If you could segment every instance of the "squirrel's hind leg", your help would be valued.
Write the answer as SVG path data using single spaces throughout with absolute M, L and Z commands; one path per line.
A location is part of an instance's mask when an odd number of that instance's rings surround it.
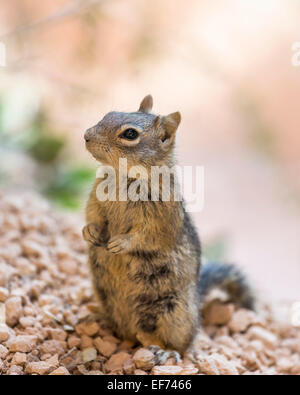
M 174 350 L 165 350 L 159 347 L 159 346 L 152 345 L 147 348 L 154 353 L 157 363 L 161 365 L 165 364 L 166 360 L 170 358 L 174 358 L 176 364 L 177 363 L 181 360 L 180 354 L 176 351 Z

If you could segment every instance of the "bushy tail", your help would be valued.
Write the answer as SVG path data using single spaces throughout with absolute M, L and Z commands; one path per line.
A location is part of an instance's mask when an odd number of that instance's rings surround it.
M 211 262 L 213 263 L 207 263 L 202 266 L 200 273 L 199 289 L 201 300 L 213 289 L 216 288 L 220 289 L 226 292 L 232 302 L 237 304 L 242 307 L 249 309 L 254 310 L 254 297 L 252 291 L 243 274 L 236 266 L 229 264 L 217 263 Z

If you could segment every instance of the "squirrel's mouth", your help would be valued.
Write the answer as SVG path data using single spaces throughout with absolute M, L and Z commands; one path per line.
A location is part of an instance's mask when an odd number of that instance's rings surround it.
M 108 147 L 104 147 L 100 144 L 93 142 L 92 145 L 90 141 L 87 141 L 85 145 L 86 145 L 86 148 L 89 152 L 97 161 L 104 162 L 108 164 L 109 162 L 108 158 L 109 154 L 110 151 Z

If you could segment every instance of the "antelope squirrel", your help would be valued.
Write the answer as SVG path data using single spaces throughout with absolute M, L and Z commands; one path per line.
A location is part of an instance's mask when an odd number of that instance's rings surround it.
M 216 286 L 225 289 L 230 296 L 231 300 L 246 308 L 252 308 L 254 300 L 250 289 L 243 275 L 235 266 L 217 263 L 208 263 L 201 266 L 201 249 L 197 233 L 182 201 L 164 201 L 160 198 L 156 201 L 149 200 L 145 201 L 119 201 L 118 194 L 115 201 L 99 201 L 97 197 L 97 188 L 101 180 L 97 178 L 87 203 L 86 216 L 87 224 L 83 230 L 83 237 L 88 243 L 90 268 L 95 292 L 99 301 L 100 314 L 104 316 L 118 336 L 140 343 L 154 351 L 162 362 L 171 355 L 178 357 L 178 353 L 183 354 L 191 345 L 200 322 L 200 305 L 205 295 Z M 175 165 L 174 150 L 176 131 L 182 118 L 178 111 L 165 116 L 151 114 L 153 100 L 150 95 L 145 97 L 141 103 L 138 111 L 130 113 L 110 112 L 95 126 L 85 132 L 86 149 L 100 162 L 113 167 L 118 175 L 119 169 L 119 158 L 127 158 L 128 167 L 142 165 L 146 168 L 149 176 L 149 189 L 151 176 L 150 170 L 152 166 L 166 166 L 170 168 Z M 174 187 L 174 178 L 170 182 Z

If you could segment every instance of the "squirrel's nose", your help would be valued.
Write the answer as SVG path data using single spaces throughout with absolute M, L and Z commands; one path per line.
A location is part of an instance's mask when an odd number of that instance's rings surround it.
M 86 142 L 89 142 L 90 140 L 89 130 L 87 130 L 84 135 L 84 138 Z

